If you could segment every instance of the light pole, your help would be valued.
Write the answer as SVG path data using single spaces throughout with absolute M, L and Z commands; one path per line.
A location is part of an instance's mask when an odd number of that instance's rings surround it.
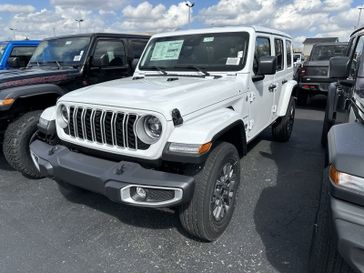
M 191 19 L 191 15 L 192 7 L 194 7 L 195 3 L 193 2 L 188 1 L 185 3 L 188 8 L 188 24 L 190 24 Z
M 12 27 L 9 27 L 9 30 L 13 31 L 13 38 L 15 41 L 16 37 L 16 33 L 17 29 Z
M 360 26 L 360 21 L 361 17 L 362 9 L 364 9 L 364 7 L 359 7 L 358 10 L 359 8 L 359 13 L 358 17 L 357 28 L 361 27 Z
M 78 22 L 78 27 L 80 33 L 81 27 L 81 23 L 84 22 L 84 19 L 75 19 L 76 22 Z

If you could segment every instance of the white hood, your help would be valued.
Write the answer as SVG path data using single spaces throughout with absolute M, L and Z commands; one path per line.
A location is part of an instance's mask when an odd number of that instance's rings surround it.
M 238 95 L 239 91 L 242 87 L 236 79 L 236 76 L 225 76 L 214 79 L 210 77 L 205 78 L 180 76 L 179 77 L 171 76 L 150 76 L 145 78 L 133 80 L 132 78 L 126 78 L 107 82 L 83 88 L 69 93 L 62 97 L 59 101 L 63 101 L 96 105 L 118 107 L 126 109 L 136 109 L 158 112 L 165 116 L 166 120 L 171 120 L 171 113 L 173 109 L 177 108 L 183 116 Z

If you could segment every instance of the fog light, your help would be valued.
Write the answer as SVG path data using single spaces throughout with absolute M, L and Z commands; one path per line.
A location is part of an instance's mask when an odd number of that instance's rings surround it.
M 146 192 L 143 188 L 139 187 L 136 187 L 136 193 L 139 198 L 144 199 L 147 197 L 147 193 Z

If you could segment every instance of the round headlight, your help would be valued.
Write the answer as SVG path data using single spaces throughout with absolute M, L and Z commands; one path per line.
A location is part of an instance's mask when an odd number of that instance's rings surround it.
M 60 107 L 60 113 L 63 120 L 67 125 L 69 121 L 69 115 L 68 108 L 64 105 L 62 104 Z
M 157 117 L 150 115 L 142 117 L 138 122 L 137 127 L 137 134 L 141 141 L 142 140 L 144 143 L 149 144 L 153 144 L 158 141 L 162 133 L 162 123 Z

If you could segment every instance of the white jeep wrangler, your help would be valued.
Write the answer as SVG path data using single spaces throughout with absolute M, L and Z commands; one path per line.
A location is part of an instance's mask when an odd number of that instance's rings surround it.
M 154 35 L 147 46 L 132 78 L 116 80 L 80 89 L 61 97 L 55 106 L 44 111 L 40 119 L 38 139 L 31 143 L 31 155 L 36 166 L 42 175 L 55 179 L 63 188 L 81 188 L 103 194 L 113 201 L 142 207 L 178 207 L 182 225 L 191 234 L 203 240 L 212 241 L 218 238 L 228 226 L 233 213 L 235 199 L 241 177 L 239 159 L 247 152 L 247 144 L 271 124 L 274 138 L 279 141 L 287 141 L 290 137 L 294 122 L 295 106 L 292 90 L 296 84 L 293 78 L 293 58 L 291 37 L 284 33 L 270 29 L 257 27 L 228 27 L 182 31 Z

